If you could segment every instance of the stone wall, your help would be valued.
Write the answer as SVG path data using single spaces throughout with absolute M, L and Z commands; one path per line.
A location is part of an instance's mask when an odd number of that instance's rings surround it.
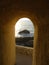
M 27 47 L 16 45 L 16 54 L 22 54 L 28 56 L 26 55 L 30 56 L 34 56 L 32 55 L 33 53 L 33 48 L 29 47 Z

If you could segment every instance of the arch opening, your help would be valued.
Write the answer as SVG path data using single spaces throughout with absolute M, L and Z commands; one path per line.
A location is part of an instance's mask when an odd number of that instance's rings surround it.
M 22 17 L 24 18 L 20 18 L 15 25 L 15 41 L 16 45 L 18 45 L 28 47 L 33 47 L 34 35 L 34 25 L 30 18 Z

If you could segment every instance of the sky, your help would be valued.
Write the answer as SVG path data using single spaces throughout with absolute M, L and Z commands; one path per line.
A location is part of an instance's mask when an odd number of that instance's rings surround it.
M 16 36 L 18 37 L 21 36 L 17 33 L 24 30 L 29 30 L 31 34 L 34 33 L 34 26 L 32 22 L 29 18 L 23 18 L 19 19 L 15 25 L 15 38 Z

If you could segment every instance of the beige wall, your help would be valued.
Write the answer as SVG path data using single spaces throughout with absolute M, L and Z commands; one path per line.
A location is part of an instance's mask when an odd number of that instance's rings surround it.
M 49 40 L 48 42 L 49 36 L 49 31 L 48 33 L 49 29 L 48 30 L 49 26 L 49 22 L 48 24 L 49 18 L 48 20 L 49 17 L 47 15 L 43 18 L 42 16 L 41 19 L 38 20 L 43 23 L 39 23 L 38 27 L 39 25 L 38 30 L 38 38 L 35 39 L 34 46 L 34 57 L 33 55 L 34 59 L 33 62 L 34 60 L 34 65 L 48 65 L 49 64 L 48 60 L 49 56 L 49 47 L 48 49 L 49 45 Z
M 1 58 L 2 64 L 0 65 L 13 65 L 15 62 L 15 42 L 14 31 L 14 27 L 9 24 L 10 25 L 6 24 L 8 25 L 2 25 L 1 28 L 1 34 L 0 32 L 1 36 L 0 38 L 1 40 Z

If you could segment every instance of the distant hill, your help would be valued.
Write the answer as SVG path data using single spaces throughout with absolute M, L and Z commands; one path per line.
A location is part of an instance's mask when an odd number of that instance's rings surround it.
M 33 43 L 34 37 L 30 37 L 30 31 L 26 30 L 22 30 L 24 31 L 20 31 L 18 34 L 22 36 L 18 38 L 17 36 L 15 39 L 15 41 L 17 45 L 25 46 L 32 47 L 33 47 Z
M 31 33 L 27 30 L 22 30 L 24 31 L 20 31 L 19 34 L 29 34 Z

